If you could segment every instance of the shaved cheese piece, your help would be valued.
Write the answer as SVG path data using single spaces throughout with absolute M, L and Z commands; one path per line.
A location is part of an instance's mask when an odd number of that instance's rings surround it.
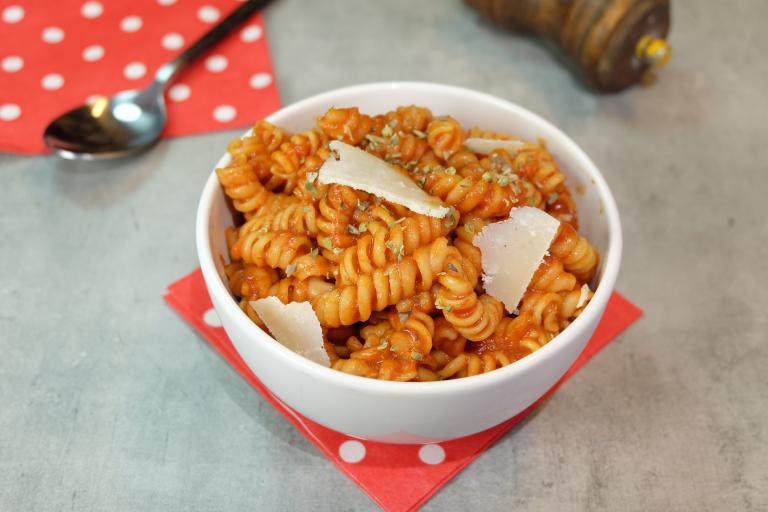
M 511 156 L 514 154 L 526 144 L 522 141 L 516 140 L 502 140 L 478 138 L 469 138 L 464 141 L 464 145 L 471 151 L 475 153 L 487 155 L 498 149 L 501 149 L 505 151 Z
M 336 154 L 329 157 L 319 170 L 318 182 L 322 184 L 334 183 L 365 191 L 396 204 L 404 206 L 414 212 L 433 217 L 444 218 L 450 211 L 439 199 L 424 192 L 410 178 L 382 160 L 358 148 L 339 141 L 331 141 L 329 146 Z
M 577 302 L 576 309 L 579 309 L 586 304 L 589 298 L 590 290 L 589 285 L 585 284 L 581 288 L 579 298 Z
M 330 366 L 330 361 L 324 347 L 322 329 L 319 321 L 309 302 L 295 302 L 284 304 L 274 296 L 248 302 L 250 305 L 266 325 L 274 338 L 281 344 L 300 355 L 325 366 Z
M 482 254 L 483 280 L 485 291 L 490 295 L 503 302 L 507 311 L 511 313 L 515 311 L 533 276 L 546 254 L 559 228 L 559 222 L 547 213 L 537 208 L 527 207 L 512 208 L 509 218 L 503 221 L 489 224 L 474 238 L 473 244 L 480 249 Z

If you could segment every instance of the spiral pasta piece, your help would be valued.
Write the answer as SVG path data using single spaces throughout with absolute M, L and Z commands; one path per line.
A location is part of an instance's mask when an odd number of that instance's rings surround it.
M 354 145 L 358 145 L 373 127 L 373 121 L 371 117 L 360 113 L 359 109 L 355 107 L 349 108 L 331 108 L 321 117 L 317 121 L 318 126 L 325 136 L 331 139 L 340 140 L 348 144 Z
M 271 174 L 280 178 L 286 181 L 284 192 L 291 193 L 297 184 L 299 171 L 309 157 L 317 153 L 320 148 L 327 142 L 325 135 L 321 132 L 315 129 L 311 129 L 291 137 L 288 142 L 281 144 L 278 150 L 273 152 L 270 157 L 272 164 L 270 168 Z
M 560 332 L 561 328 L 561 309 L 563 305 L 563 298 L 558 293 L 537 291 L 533 290 L 526 293 L 521 300 L 519 310 L 522 312 L 530 311 L 534 316 L 536 323 L 549 333 L 556 334 Z
M 438 237 L 446 235 L 458 221 L 458 215 L 454 210 L 447 219 L 442 219 L 416 214 L 393 221 L 386 225 L 382 222 L 376 221 L 361 225 L 365 225 L 370 234 L 365 234 L 358 239 L 354 245 L 344 250 L 339 262 L 340 280 L 341 284 L 355 284 L 361 274 L 370 274 L 375 269 L 384 267 L 391 262 L 400 260 L 405 256 L 410 256 L 418 248 L 430 243 Z
M 240 229 L 240 235 L 248 232 L 261 230 L 270 231 L 287 231 L 299 234 L 308 234 L 315 237 L 318 233 L 317 220 L 317 208 L 311 204 L 303 204 L 297 199 L 289 197 L 282 201 L 274 201 L 257 210 Z M 276 196 L 282 198 L 286 196 Z
M 395 320 L 393 327 L 384 334 L 375 333 L 366 339 L 366 343 L 350 353 L 348 360 L 341 360 L 334 363 L 334 368 L 344 372 L 387 380 L 409 381 L 418 377 L 418 362 L 424 360 L 431 350 L 434 325 L 432 318 L 428 315 L 423 313 L 414 313 L 403 322 Z
M 437 272 L 441 272 L 448 256 L 454 252 L 455 248 L 449 247 L 446 237 L 440 237 L 428 245 L 417 249 L 412 256 L 404 257 L 401 261 L 388 264 L 385 268 L 374 270 L 370 275 L 361 275 L 356 284 L 339 286 L 328 293 L 322 295 L 313 301 L 313 306 L 321 324 L 332 328 L 368 320 L 373 312 L 382 310 L 422 291 L 429 291 L 436 279 Z
M 513 195 L 509 187 L 503 187 L 495 182 L 486 181 L 481 177 L 472 175 L 464 176 L 444 170 L 430 172 L 421 178 L 419 182 L 424 190 L 440 199 L 449 206 L 453 206 L 462 214 L 470 214 L 481 218 L 500 217 L 507 215 L 514 204 L 512 200 Z
M 460 150 L 463 143 L 463 132 L 458 122 L 450 116 L 435 119 L 428 125 L 426 137 L 429 145 L 437 155 L 447 160 L 455 153 Z
M 274 283 L 265 293 L 264 297 L 272 296 L 276 297 L 282 302 L 287 304 L 291 302 L 310 302 L 317 297 L 329 292 L 333 289 L 333 285 L 325 281 L 321 278 L 313 277 L 306 279 L 299 279 L 295 277 L 286 277 Z
M 273 194 L 263 186 L 252 167 L 247 164 L 236 164 L 228 167 L 220 168 L 216 168 L 216 173 L 226 195 L 231 199 L 236 210 L 245 213 L 252 212 L 258 209 L 266 203 Z
M 436 301 L 438 308 L 442 309 L 444 316 L 458 331 L 461 335 L 472 341 L 479 341 L 491 335 L 498 325 L 503 315 L 503 306 L 500 301 L 486 294 L 478 297 L 475 291 L 478 277 L 478 273 L 473 264 L 464 260 L 457 251 L 447 259 L 445 269 L 438 278 L 439 284 Z
M 564 266 L 565 270 L 571 273 L 580 281 L 588 281 L 593 277 L 599 262 L 598 254 L 594 248 L 585 238 L 580 236 L 573 227 L 569 224 L 561 222 L 558 232 L 550 247 L 551 254 L 562 261 Z
M 399 107 L 395 110 L 389 112 L 384 115 L 388 125 L 396 131 L 402 131 L 406 133 L 417 133 L 425 134 L 430 123 L 433 119 L 433 113 L 427 108 L 411 105 Z
M 551 154 L 544 148 L 540 146 L 531 144 L 527 144 L 517 152 L 512 162 L 513 169 L 522 177 L 529 179 L 532 183 L 546 195 L 554 192 L 558 186 L 562 184 L 565 180 L 565 176 L 561 173 L 557 164 Z
M 327 190 L 327 196 L 319 201 L 319 216 L 317 223 L 319 233 L 317 237 L 318 244 L 322 249 L 324 256 L 331 261 L 338 262 L 344 249 L 353 245 L 357 238 L 349 229 L 351 219 L 354 212 L 357 208 L 359 202 L 368 195 L 343 185 L 330 185 Z
M 577 282 L 576 277 L 572 274 L 565 271 L 562 262 L 548 254 L 534 273 L 528 288 L 530 290 L 557 292 L 573 290 L 576 286 Z
M 285 270 L 299 257 L 310 252 L 312 248 L 312 243 L 309 237 L 305 235 L 298 235 L 292 232 L 280 231 L 266 232 L 253 231 L 245 233 L 230 251 L 233 259 L 241 259 L 246 263 L 250 263 L 262 266 L 268 266 Z

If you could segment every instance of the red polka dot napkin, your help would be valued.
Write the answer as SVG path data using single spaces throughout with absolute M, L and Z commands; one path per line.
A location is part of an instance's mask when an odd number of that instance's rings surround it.
M 152 80 L 155 70 L 175 56 L 241 3 L 236 0 L 135 0 L 128 2 L 97 0 L 0 0 L 0 152 L 43 153 L 42 134 L 49 121 L 59 114 L 82 103 L 93 95 L 110 95 L 119 91 L 143 87 Z M 167 92 L 169 123 L 163 135 L 176 136 L 244 126 L 273 112 L 280 106 L 262 19 L 257 14 L 182 73 Z
M 165 299 L 182 317 L 188 321 L 219 354 L 271 404 L 343 472 L 369 495 L 384 511 L 405 512 L 415 510 L 425 502 L 454 476 L 536 407 L 538 402 L 507 422 L 475 435 L 451 441 L 420 446 L 387 444 L 358 440 L 326 428 L 300 415 L 281 402 L 258 380 L 241 359 L 226 335 L 212 306 L 199 268 L 168 287 Z M 603 318 L 586 348 L 571 368 L 550 393 L 566 380 L 624 329 L 638 319 L 642 311 L 615 292 L 610 300 Z

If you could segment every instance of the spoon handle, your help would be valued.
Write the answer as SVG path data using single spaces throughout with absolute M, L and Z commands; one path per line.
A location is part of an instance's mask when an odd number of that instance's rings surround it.
M 208 49 L 233 30 L 253 13 L 267 4 L 271 0 L 249 0 L 230 13 L 225 19 L 220 22 L 173 60 L 160 67 L 156 73 L 154 85 L 164 89 L 173 79 L 183 67 L 205 53 Z

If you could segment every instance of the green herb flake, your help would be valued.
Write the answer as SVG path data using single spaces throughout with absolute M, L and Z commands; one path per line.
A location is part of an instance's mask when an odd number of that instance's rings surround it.
M 332 254 L 338 255 L 342 253 L 343 253 L 344 249 L 337 247 L 333 247 L 332 252 L 334 253 Z
M 425 132 L 418 130 L 413 130 L 413 134 L 417 137 L 422 139 L 426 138 L 427 134 Z
M 493 180 L 493 175 L 491 172 L 487 171 L 482 175 L 482 177 L 483 181 L 489 183 Z
M 373 144 L 378 145 L 386 143 L 386 139 L 382 137 L 377 136 L 369 134 L 364 137 Z
M 382 136 L 387 137 L 391 137 L 393 134 L 394 133 L 391 126 L 387 125 L 385 125 L 381 132 Z
M 444 170 L 444 172 L 447 174 L 452 176 L 456 174 L 457 170 L 453 167 L 449 167 Z
M 411 358 L 414 360 L 418 361 L 422 361 L 423 360 L 423 356 L 421 353 L 414 351 L 412 352 L 411 353 Z
M 358 229 L 358 228 L 351 224 L 348 224 L 346 228 L 346 229 L 350 234 L 355 235 L 359 235 L 360 233 Z
M 319 245 L 329 250 L 333 250 L 333 245 L 330 239 L 326 238 L 322 238 L 324 239 L 319 240 Z
M 317 247 L 313 247 L 309 254 L 313 257 L 317 257 L 319 254 L 319 250 Z
M 550 193 L 547 199 L 547 204 L 550 205 L 554 204 L 557 200 L 558 198 L 558 194 L 555 192 L 551 192 L 553 193 Z
M 458 268 L 452 263 L 448 263 L 447 266 L 448 269 L 453 272 L 458 272 Z
M 285 270 L 286 276 L 289 277 L 295 273 L 297 269 L 297 268 L 296 264 L 291 264 L 287 266 Z
M 366 222 L 361 222 L 358 227 L 358 230 L 361 234 L 366 232 L 368 227 Z
M 427 179 L 426 176 L 421 176 L 417 181 L 420 187 L 420 188 L 424 188 Z
M 388 340 L 383 338 L 377 348 L 379 350 L 385 350 L 388 348 L 389 344 Z
M 471 234 L 474 234 L 475 232 L 475 228 L 473 224 L 471 223 L 464 225 L 466 231 Z
M 410 313 L 406 312 L 402 312 L 398 313 L 399 320 L 401 324 L 406 322 L 410 316 Z
M 318 172 L 310 172 L 306 174 L 305 189 L 309 192 L 314 196 L 317 196 L 318 192 L 314 184 L 314 182 L 317 178 L 319 174 Z
M 358 202 L 356 208 L 361 211 L 365 211 L 369 206 L 369 204 L 367 201 L 361 200 L 359 201 Z
M 510 181 L 508 176 L 503 175 L 498 178 L 498 184 L 501 186 L 505 186 L 509 185 Z

